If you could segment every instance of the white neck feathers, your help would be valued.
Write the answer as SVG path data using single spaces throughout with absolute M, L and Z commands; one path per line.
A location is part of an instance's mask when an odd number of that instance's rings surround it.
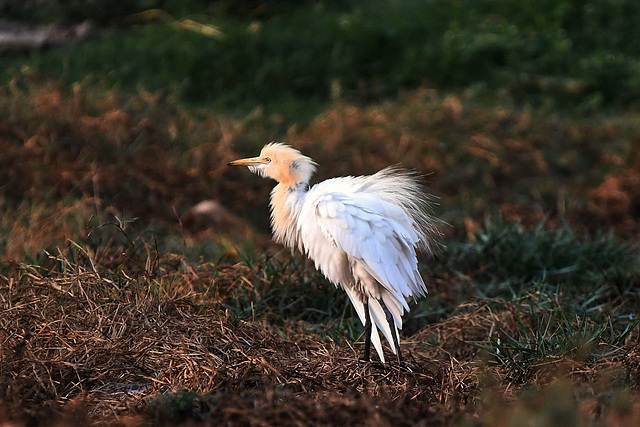
M 298 229 L 297 225 L 298 219 L 306 193 L 307 185 L 304 181 L 290 185 L 285 185 L 280 183 L 272 190 L 270 203 L 271 211 L 271 223 L 275 240 L 291 248 L 298 247 L 300 242 Z

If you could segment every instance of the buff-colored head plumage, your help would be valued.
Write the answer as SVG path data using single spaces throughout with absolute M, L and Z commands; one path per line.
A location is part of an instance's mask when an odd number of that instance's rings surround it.
M 263 147 L 258 157 L 237 160 L 229 163 L 231 165 L 241 165 L 248 166 L 251 171 L 265 177 L 271 178 L 286 186 L 290 186 L 301 183 L 306 184 L 308 183 L 316 168 L 316 163 L 310 158 L 302 154 L 297 150 L 287 145 L 280 143 L 272 142 Z

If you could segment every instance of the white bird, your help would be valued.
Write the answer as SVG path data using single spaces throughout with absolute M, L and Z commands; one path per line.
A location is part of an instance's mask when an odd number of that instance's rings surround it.
M 398 330 L 402 328 L 402 315 L 410 310 L 406 299 L 424 296 L 428 291 L 419 273 L 416 252 L 419 248 L 431 254 L 438 231 L 438 221 L 429 214 L 431 197 L 423 189 L 413 173 L 391 166 L 369 176 L 331 178 L 309 188 L 309 181 L 316 169 L 317 163 L 290 146 L 279 143 L 270 143 L 263 147 L 258 157 L 236 160 L 228 164 L 235 166 L 247 166 L 253 172 L 279 182 L 271 192 L 271 223 L 275 240 L 293 249 L 297 248 L 315 262 L 316 267 L 333 283 L 346 291 L 365 328 L 364 359 L 370 361 L 370 345 L 373 344 L 382 362 L 385 360 L 378 329 L 382 332 L 393 352 L 400 358 Z

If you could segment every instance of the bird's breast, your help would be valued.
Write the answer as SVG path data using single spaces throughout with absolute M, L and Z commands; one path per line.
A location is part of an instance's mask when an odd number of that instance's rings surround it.
M 300 240 L 298 226 L 298 219 L 302 204 L 304 200 L 304 192 L 294 190 L 279 183 L 271 193 L 271 220 L 273 235 L 275 240 L 291 248 L 295 248 L 300 246 Z

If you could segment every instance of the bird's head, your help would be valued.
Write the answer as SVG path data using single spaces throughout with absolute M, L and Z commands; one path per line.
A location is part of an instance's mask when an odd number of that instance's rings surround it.
M 293 185 L 299 183 L 308 183 L 312 175 L 315 171 L 317 164 L 310 158 L 302 154 L 297 150 L 285 144 L 272 142 L 263 147 L 258 157 L 235 160 L 228 163 L 231 166 L 247 166 L 250 171 L 265 177 L 271 178 L 287 186 Z

